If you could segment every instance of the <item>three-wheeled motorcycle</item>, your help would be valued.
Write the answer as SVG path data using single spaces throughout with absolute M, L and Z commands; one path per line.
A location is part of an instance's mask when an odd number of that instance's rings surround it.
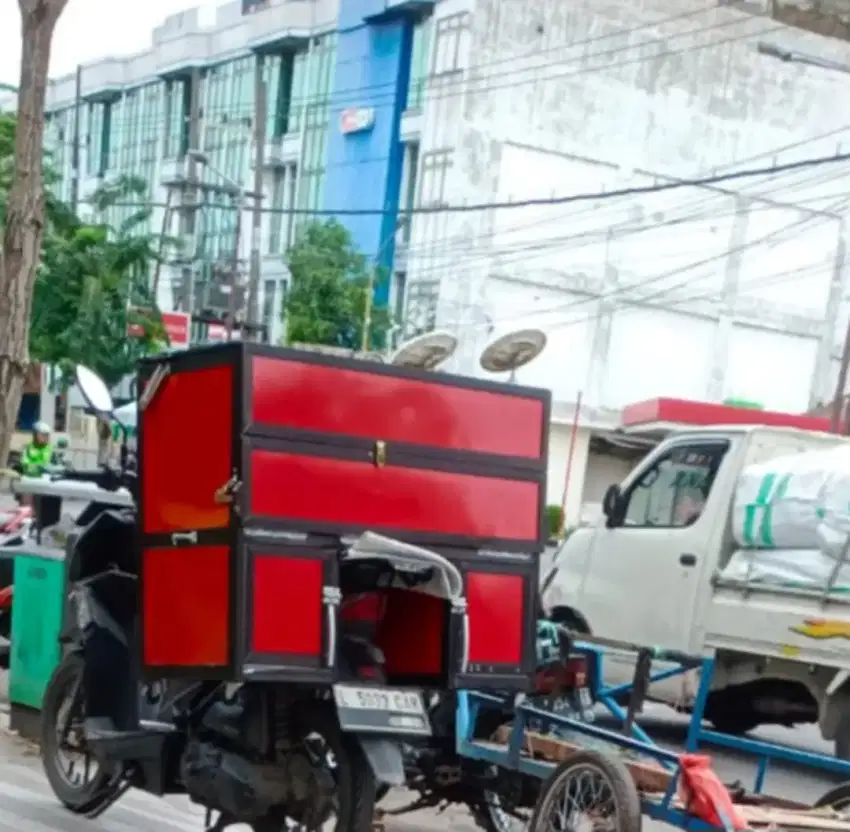
M 537 554 L 543 542 L 548 392 L 253 344 L 232 343 L 155 357 L 142 363 L 139 382 L 137 463 L 71 472 L 70 477 L 108 489 L 128 488 L 135 498 L 133 508 L 98 511 L 68 545 L 69 622 L 63 633 L 65 655 L 48 686 L 43 704 L 42 751 L 45 772 L 57 797 L 74 813 L 96 818 L 132 786 L 159 795 L 183 793 L 207 809 L 210 829 L 243 822 L 262 832 L 295 825 L 314 830 L 332 820 L 340 832 L 371 830 L 378 792 L 406 781 L 404 747 L 433 737 L 433 697 L 460 688 L 517 692 L 531 690 L 535 669 Z M 76 381 L 93 411 L 107 419 L 114 409 L 107 388 L 92 371 L 79 367 Z

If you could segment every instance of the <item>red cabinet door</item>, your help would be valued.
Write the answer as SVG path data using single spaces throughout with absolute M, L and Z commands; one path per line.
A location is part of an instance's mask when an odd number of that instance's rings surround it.
M 536 663 L 537 591 L 537 555 L 515 555 L 511 562 L 492 556 L 481 555 L 464 558 L 460 564 L 464 577 L 467 606 L 465 630 L 466 650 L 453 663 L 455 687 L 462 688 L 527 690 L 532 681 Z M 462 643 L 465 634 L 457 633 L 454 643 Z M 462 629 L 457 621 L 454 628 Z
M 520 549 L 532 548 L 540 535 L 541 483 L 531 479 L 511 479 L 437 466 L 432 467 L 402 459 L 378 467 L 365 451 L 269 441 L 249 447 L 246 457 L 246 486 L 243 490 L 243 516 L 253 521 L 306 531 L 344 534 L 366 529 L 416 540 L 464 546 L 488 545 Z
M 243 636 L 242 677 L 251 679 L 328 682 L 335 678 L 337 652 L 340 643 L 337 634 L 339 595 L 335 549 L 308 545 L 285 545 L 257 540 L 243 547 L 245 586 L 245 626 Z
M 249 398 L 248 430 L 255 433 L 296 432 L 384 441 L 388 443 L 493 457 L 533 466 L 545 461 L 548 423 L 547 404 L 538 391 L 504 388 L 473 379 L 430 373 L 423 378 L 397 367 L 382 367 L 359 361 L 352 366 L 316 363 L 307 359 L 255 355 L 250 358 L 251 388 Z

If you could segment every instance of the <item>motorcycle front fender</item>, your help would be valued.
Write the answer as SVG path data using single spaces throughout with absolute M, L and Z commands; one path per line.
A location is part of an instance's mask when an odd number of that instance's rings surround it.
M 401 786 L 406 782 L 402 743 L 391 739 L 361 735 L 355 735 L 378 782 L 393 786 Z

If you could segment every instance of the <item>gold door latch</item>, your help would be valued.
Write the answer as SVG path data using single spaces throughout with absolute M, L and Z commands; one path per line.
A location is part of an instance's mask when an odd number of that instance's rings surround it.
M 236 495 L 240 489 L 242 484 L 239 480 L 235 472 L 233 476 L 223 485 L 215 491 L 214 498 L 214 502 L 219 505 L 223 505 L 232 504 Z
M 375 467 L 381 468 L 385 467 L 387 454 L 386 442 L 382 440 L 377 440 L 375 443 L 372 456 Z

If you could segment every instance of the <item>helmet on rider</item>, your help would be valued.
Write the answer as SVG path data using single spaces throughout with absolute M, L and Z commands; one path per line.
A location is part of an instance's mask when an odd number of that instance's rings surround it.
M 46 445 L 50 442 L 51 430 L 49 426 L 44 421 L 39 421 L 34 424 L 32 429 L 33 433 L 33 440 L 36 445 L 41 446 Z

